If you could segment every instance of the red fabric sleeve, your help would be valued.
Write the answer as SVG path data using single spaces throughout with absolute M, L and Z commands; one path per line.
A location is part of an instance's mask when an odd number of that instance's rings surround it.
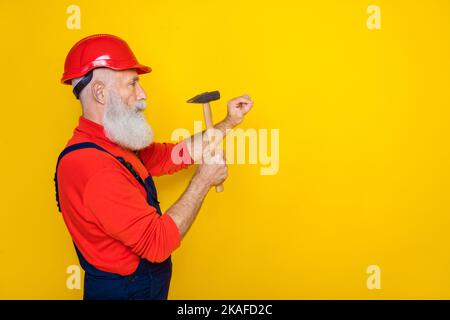
M 105 168 L 90 178 L 85 187 L 83 197 L 84 204 L 98 220 L 98 224 L 105 233 L 118 240 L 130 248 L 135 254 L 153 262 L 163 262 L 180 244 L 181 238 L 178 228 L 170 216 L 166 214 L 159 216 L 155 208 L 149 205 L 144 196 L 131 179 L 122 170 L 115 168 Z
M 138 153 L 149 173 L 153 176 L 159 176 L 167 174 L 172 174 L 187 167 L 194 162 L 189 153 L 186 142 L 183 141 L 177 144 L 173 143 L 153 143 L 148 147 L 138 151 Z

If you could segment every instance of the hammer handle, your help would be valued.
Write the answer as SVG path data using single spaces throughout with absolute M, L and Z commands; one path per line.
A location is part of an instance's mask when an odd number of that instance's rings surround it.
M 214 127 L 212 117 L 212 113 L 211 108 L 209 103 L 204 103 L 203 106 L 203 112 L 206 125 L 206 128 L 209 129 L 213 129 Z M 223 184 L 221 184 L 215 186 L 216 192 L 223 192 L 224 190 Z M 211 139 L 210 142 L 211 144 Z

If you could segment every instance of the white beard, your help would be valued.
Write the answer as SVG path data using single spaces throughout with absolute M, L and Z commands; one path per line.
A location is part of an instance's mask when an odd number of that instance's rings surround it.
M 111 91 L 111 96 L 104 112 L 103 119 L 103 123 L 105 134 L 109 139 L 122 147 L 133 151 L 140 150 L 150 145 L 153 141 L 153 131 L 151 127 L 147 122 L 143 112 L 146 108 L 146 104 L 144 100 L 138 101 L 132 106 L 127 106 L 118 95 Z

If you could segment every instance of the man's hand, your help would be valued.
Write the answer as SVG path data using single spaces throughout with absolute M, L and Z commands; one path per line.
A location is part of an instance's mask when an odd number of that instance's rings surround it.
M 220 149 L 215 150 L 215 154 L 211 156 L 211 152 L 208 146 L 203 153 L 202 163 L 197 166 L 197 170 L 193 178 L 199 181 L 203 184 L 210 188 L 210 187 L 219 185 L 224 182 L 228 175 L 227 167 L 225 163 L 224 158 L 223 151 Z
M 228 113 L 225 121 L 229 122 L 233 127 L 236 126 L 242 122 L 245 116 L 251 109 L 253 105 L 253 101 L 251 99 L 248 95 L 245 94 L 241 96 L 231 99 L 228 103 Z
M 197 170 L 190 182 L 188 187 L 178 201 L 168 209 L 167 213 L 174 221 L 180 233 L 181 238 L 183 238 L 194 221 L 196 216 L 205 197 L 211 187 L 221 184 L 227 177 L 227 167 L 224 160 L 222 151 L 217 149 L 215 155 L 211 156 L 209 148 L 203 154 L 203 159 L 202 163 L 198 165 Z
M 253 106 L 253 102 L 248 95 L 244 94 L 242 96 L 229 100 L 228 105 L 228 113 L 224 120 L 217 123 L 214 127 L 215 129 L 220 131 L 222 135 L 222 139 L 227 135 L 229 131 L 242 122 L 246 114 L 250 111 Z M 204 139 L 204 130 L 186 139 L 189 152 L 195 163 L 196 163 L 201 159 L 203 151 L 210 143 L 210 139 Z M 221 141 L 220 139 L 216 139 L 212 148 L 215 148 Z M 193 142 L 198 141 L 204 141 L 200 144 Z

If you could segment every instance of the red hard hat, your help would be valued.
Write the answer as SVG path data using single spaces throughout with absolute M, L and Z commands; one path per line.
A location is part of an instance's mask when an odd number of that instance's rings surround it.
M 84 76 L 90 71 L 96 68 L 103 67 L 109 68 L 115 70 L 120 70 L 135 69 L 138 74 L 142 74 L 151 72 L 151 68 L 147 66 L 139 64 L 136 58 L 127 43 L 117 36 L 105 34 L 95 34 L 87 37 L 79 41 L 72 47 L 67 56 L 65 62 L 64 73 L 61 79 L 61 83 L 70 85 L 72 79 Z

